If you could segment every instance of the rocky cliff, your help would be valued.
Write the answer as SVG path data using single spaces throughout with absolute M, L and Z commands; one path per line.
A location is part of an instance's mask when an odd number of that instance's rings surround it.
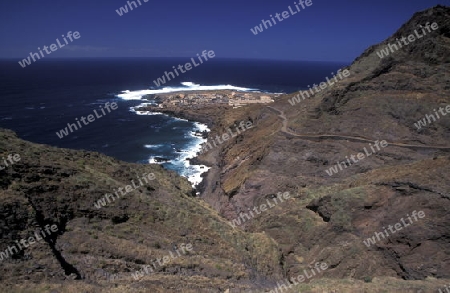
M 282 261 L 285 274 L 293 277 L 317 260 L 327 262 L 332 267 L 323 274 L 327 277 L 360 279 L 387 276 L 409 280 L 422 280 L 428 278 L 449 278 L 450 231 L 448 226 L 450 205 L 450 117 L 434 111 L 445 110 L 450 103 L 450 7 L 437 6 L 428 10 L 417 13 L 392 36 L 381 43 L 370 47 L 347 68 L 349 76 L 294 105 L 289 102 L 299 93 L 283 96 L 268 107 L 251 107 L 236 110 L 221 120 L 217 134 L 240 119 L 252 119 L 256 127 L 217 151 L 218 162 L 206 156 L 212 164 L 203 198 L 230 220 L 279 192 L 289 191 L 294 196 L 290 201 L 258 216 L 244 225 L 246 231 L 255 233 L 264 232 L 276 240 L 282 251 Z M 425 218 L 387 237 L 368 248 L 363 241 L 399 222 L 414 211 L 424 211 Z M 393 47 L 383 59 L 376 53 L 417 31 L 423 36 L 421 25 L 425 27 L 437 23 L 439 28 L 397 50 Z M 377 140 L 387 142 L 388 146 L 356 162 L 346 159 L 370 149 Z M 419 128 L 414 125 L 432 113 L 437 121 L 428 116 L 427 125 Z M 335 166 L 338 172 L 331 176 L 325 171 Z

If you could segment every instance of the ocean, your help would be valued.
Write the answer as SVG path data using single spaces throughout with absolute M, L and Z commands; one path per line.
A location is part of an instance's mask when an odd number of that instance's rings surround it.
M 288 93 L 306 89 L 308 85 L 321 82 L 334 71 L 347 65 L 342 63 L 230 59 L 214 58 L 158 87 L 152 82 L 174 66 L 188 62 L 190 58 L 105 58 L 103 59 L 54 59 L 40 60 L 24 68 L 19 65 L 17 60 L 0 60 L 0 90 L 1 96 L 0 117 L 0 127 L 14 130 L 22 139 L 64 148 L 81 149 L 100 152 L 124 161 L 144 164 L 155 163 L 160 158 L 167 159 L 162 164 L 165 168 L 173 170 L 186 177 L 195 185 L 201 181 L 200 173 L 206 170 L 205 166 L 192 166 L 186 159 L 194 157 L 204 139 L 194 135 L 194 131 L 208 131 L 207 126 L 199 123 L 156 113 L 137 113 L 133 108 L 144 103 L 141 99 L 144 94 L 185 90 L 193 90 L 230 88 L 245 91 L 257 91 L 275 93 Z M 67 124 L 100 110 L 107 103 L 117 103 L 117 109 L 61 138 L 56 133 L 65 128 Z

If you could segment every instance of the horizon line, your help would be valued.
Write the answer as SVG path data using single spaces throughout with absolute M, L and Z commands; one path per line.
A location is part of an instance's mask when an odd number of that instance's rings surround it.
M 39 60 L 42 61 L 51 61 L 64 60 L 87 59 L 182 59 L 189 58 L 188 56 L 166 57 L 160 57 L 138 56 L 122 56 L 100 57 L 89 57 L 83 56 L 85 57 L 53 57 Z M 253 60 L 258 61 L 256 60 L 267 61 L 277 61 L 300 62 L 317 62 L 338 63 L 351 63 L 355 60 L 335 60 L 331 61 L 321 60 L 310 60 L 288 59 L 258 58 L 254 58 L 248 57 L 250 58 L 240 57 L 217 57 L 216 59 L 223 60 L 221 59 L 240 60 Z M 0 60 L 11 60 L 15 61 L 24 59 L 21 57 L 0 57 Z

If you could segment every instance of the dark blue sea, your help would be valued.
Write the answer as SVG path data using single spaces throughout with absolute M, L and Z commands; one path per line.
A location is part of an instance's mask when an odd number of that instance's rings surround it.
M 162 157 L 171 160 L 163 165 L 195 181 L 199 179 L 199 166 L 191 166 L 186 159 L 193 156 L 202 139 L 192 135 L 193 131 L 206 129 L 201 124 L 157 114 L 139 115 L 132 108 L 143 103 L 140 97 L 146 93 L 207 87 L 239 87 L 249 91 L 253 90 L 276 93 L 288 93 L 305 89 L 310 85 L 322 81 L 333 72 L 347 65 L 342 63 L 220 59 L 213 59 L 175 78 L 158 88 L 153 81 L 175 66 L 189 62 L 190 58 L 128 58 L 124 59 L 42 59 L 24 68 L 19 65 L 17 60 L 0 60 L 0 127 L 11 129 L 25 140 L 59 147 L 97 151 L 124 161 L 142 163 L 154 162 L 154 157 Z M 119 108 L 61 139 L 55 134 L 82 116 L 86 116 L 101 108 L 107 102 L 116 102 Z

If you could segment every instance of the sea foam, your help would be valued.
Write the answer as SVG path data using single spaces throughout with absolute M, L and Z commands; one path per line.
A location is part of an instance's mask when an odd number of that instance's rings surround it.
M 150 94 L 158 94 L 175 92 L 182 91 L 202 91 L 225 90 L 234 90 L 244 92 L 258 92 L 258 89 L 239 87 L 231 85 L 218 85 L 206 86 L 189 82 L 182 82 L 181 85 L 183 86 L 173 87 L 165 87 L 158 89 L 150 89 L 133 91 L 125 90 L 121 94 L 117 94 L 117 98 L 118 97 L 125 100 L 140 100 L 144 96 Z

